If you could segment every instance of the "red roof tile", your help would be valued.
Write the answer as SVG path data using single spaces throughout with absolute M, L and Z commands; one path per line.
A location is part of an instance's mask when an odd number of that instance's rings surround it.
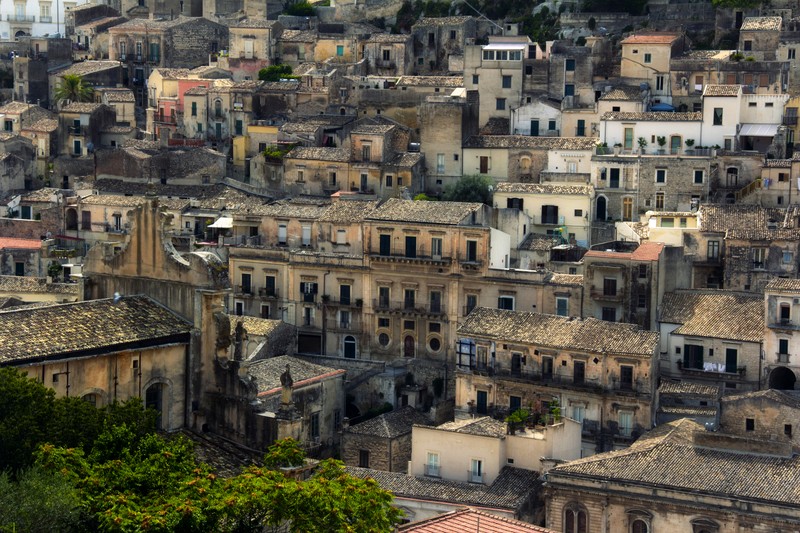
M 32 239 L 12 238 L 0 237 L 0 250 L 5 249 L 37 249 L 41 248 L 42 244 L 41 240 Z
M 657 261 L 664 247 L 663 243 L 645 241 L 637 249 L 632 252 L 621 252 L 594 250 L 587 251 L 583 258 L 612 259 L 642 261 Z
M 554 530 L 548 529 L 523 522 L 498 516 L 470 508 L 460 510 L 448 513 L 414 523 L 407 524 L 397 529 L 401 532 L 437 533 L 462 533 L 466 532 L 497 533 L 554 533 Z

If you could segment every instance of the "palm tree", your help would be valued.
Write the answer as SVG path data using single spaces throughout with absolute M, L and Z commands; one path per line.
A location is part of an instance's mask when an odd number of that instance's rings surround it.
M 55 90 L 55 96 L 56 102 L 60 103 L 68 100 L 72 102 L 87 102 L 92 100 L 93 94 L 93 88 L 84 82 L 81 76 L 74 74 L 68 74 L 63 76 L 61 84 Z

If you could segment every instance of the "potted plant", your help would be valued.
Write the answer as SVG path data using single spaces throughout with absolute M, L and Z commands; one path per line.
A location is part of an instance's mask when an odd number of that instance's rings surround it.
M 658 136 L 657 138 L 657 142 L 659 146 L 658 153 L 658 155 L 664 155 L 665 152 L 664 147 L 665 146 L 667 141 L 665 136 Z
M 637 141 L 637 143 L 639 147 L 639 152 L 640 154 L 644 153 L 644 151 L 648 144 L 648 141 L 643 137 L 639 137 Z
M 618 143 L 614 144 L 614 153 L 615 155 L 619 155 L 621 151 L 622 147 L 622 143 Z
M 687 147 L 687 154 L 689 155 L 693 155 L 694 153 L 693 147 L 695 142 L 694 139 L 687 139 L 686 138 L 685 143 Z

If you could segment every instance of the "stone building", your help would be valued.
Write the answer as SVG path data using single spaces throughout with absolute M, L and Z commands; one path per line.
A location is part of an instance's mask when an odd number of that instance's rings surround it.
M 737 293 L 732 291 L 696 290 L 681 290 L 664 294 L 660 304 L 658 321 L 661 338 L 661 375 L 668 378 L 720 387 L 725 394 L 755 390 L 766 384 L 762 376 L 763 363 L 761 353 L 764 334 L 764 300 L 760 295 L 749 293 Z
M 528 409 L 531 413 L 548 414 L 552 401 L 557 402 L 563 415 L 581 423 L 583 430 L 582 456 L 626 446 L 651 427 L 655 409 L 652 398 L 659 370 L 657 361 L 658 333 L 640 330 L 634 325 L 609 323 L 592 318 L 580 319 L 498 309 L 479 308 L 472 311 L 458 328 L 456 384 L 456 416 L 487 415 L 504 416 L 520 408 Z
M 426 415 L 409 406 L 388 412 L 355 425 L 345 427 L 342 433 L 341 458 L 346 465 L 392 472 L 406 473 L 412 456 L 412 427 L 416 424 L 429 424 L 430 420 Z
M 747 17 L 745 18 L 739 31 L 739 44 L 736 50 L 741 50 L 743 54 L 761 60 L 775 61 L 782 27 L 782 17 L 778 16 L 766 16 L 764 17 Z
M 776 278 L 767 283 L 764 290 L 765 313 L 764 317 L 765 327 L 763 338 L 764 366 L 764 377 L 771 389 L 794 390 L 800 373 L 800 346 L 797 332 L 800 327 L 800 284 L 797 279 Z
M 723 397 L 720 402 L 721 406 L 719 422 L 719 430 L 727 434 L 731 434 L 746 438 L 790 443 L 795 453 L 800 449 L 800 437 L 797 432 L 798 414 L 800 407 L 800 397 L 796 392 L 768 389 Z
M 276 21 L 256 18 L 248 18 L 235 22 L 229 26 L 229 47 L 226 54 L 220 54 L 217 64 L 219 68 L 231 71 L 234 81 L 257 80 L 259 70 L 273 64 L 277 49 L 277 43 L 283 29 L 282 25 Z
M 465 16 L 453 16 L 451 17 L 423 17 L 412 26 L 411 33 L 413 40 L 413 56 L 414 72 L 419 75 L 459 72 L 464 69 L 465 46 L 472 44 L 477 36 L 477 23 L 473 17 Z
M 63 107 L 59 113 L 59 130 L 60 136 L 59 143 L 62 155 L 75 156 L 79 157 L 88 155 L 101 146 L 101 132 L 108 127 L 113 126 L 116 122 L 116 114 L 112 108 L 104 104 L 77 102 L 73 102 Z
M 44 265 L 42 260 L 43 252 L 46 248 L 41 240 L 7 237 L 2 237 L 0 240 L 0 275 L 29 276 L 40 277 L 46 274 L 46 265 Z
M 385 76 L 403 76 L 411 73 L 414 68 L 413 63 L 413 36 L 378 33 L 373 33 L 363 44 L 363 57 L 367 62 L 367 71 L 368 75 Z
M 590 533 L 617 531 L 645 532 L 666 530 L 678 533 L 727 532 L 752 531 L 760 532 L 793 530 L 799 527 L 797 480 L 800 470 L 799 459 L 788 442 L 748 439 L 734 435 L 710 432 L 694 421 L 684 419 L 659 426 L 643 436 L 629 448 L 579 460 L 551 469 L 548 473 L 546 500 L 547 527 L 559 531 L 583 531 Z

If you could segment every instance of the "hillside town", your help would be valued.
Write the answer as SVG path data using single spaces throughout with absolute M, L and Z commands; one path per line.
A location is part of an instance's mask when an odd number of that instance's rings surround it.
M 326 0 L 317 4 L 245 0 L 15 1 L 0 6 L 0 369 L 12 368 L 63 398 L 78 398 L 99 409 L 140 398 L 162 436 L 184 435 L 220 477 L 258 463 L 270 447 L 292 438 L 307 458 L 301 478 L 327 457 L 341 460 L 346 475 L 388 492 L 400 518 L 387 531 L 480 531 L 590 533 L 756 533 L 800 531 L 800 153 L 793 146 L 800 133 L 800 3 L 784 0 L 658 0 L 603 3 L 587 0 L 451 3 L 386 0 Z

